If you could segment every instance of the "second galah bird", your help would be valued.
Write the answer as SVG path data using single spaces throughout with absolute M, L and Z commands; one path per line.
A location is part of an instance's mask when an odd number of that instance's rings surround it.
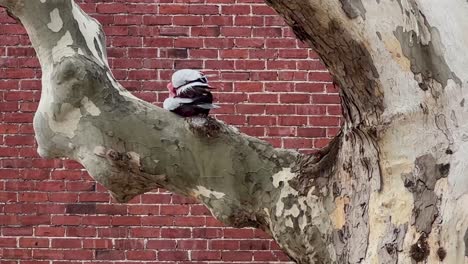
M 163 104 L 164 109 L 171 111 L 183 117 L 200 116 L 207 116 L 212 108 L 219 108 L 219 106 L 213 104 L 213 97 L 210 91 L 213 88 L 209 86 L 207 77 L 200 71 L 188 69 L 183 69 L 175 72 L 172 76 L 172 81 L 166 86 L 169 91 L 169 98 L 166 99 Z

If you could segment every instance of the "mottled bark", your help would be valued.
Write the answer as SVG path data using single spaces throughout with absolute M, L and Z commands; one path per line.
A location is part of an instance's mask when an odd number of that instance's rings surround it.
M 416 262 L 437 263 L 465 263 L 464 237 L 467 227 L 468 176 L 464 173 L 467 166 L 464 156 L 466 151 L 466 112 L 464 105 L 468 75 L 465 69 L 468 61 L 465 55 L 458 52 L 468 48 L 466 33 L 468 5 L 465 1 L 400 1 L 379 1 L 343 0 L 317 1 L 267 0 L 285 19 L 299 37 L 316 50 L 326 64 L 340 88 L 345 121 L 342 131 L 343 138 L 333 174 L 328 179 L 327 190 L 336 190 L 332 198 L 336 209 L 330 217 L 334 223 L 333 244 L 337 263 L 412 263 Z M 313 172 L 298 177 L 315 178 L 324 174 Z
M 68 157 L 81 162 L 95 179 L 107 187 L 118 201 L 124 202 L 155 187 L 163 187 L 180 194 L 195 197 L 207 205 L 216 217 L 229 225 L 258 227 L 270 233 L 293 259 L 300 263 L 465 263 L 468 220 L 468 178 L 465 174 L 468 138 L 468 115 L 464 103 L 466 92 L 462 88 L 467 85 L 466 56 L 459 52 L 468 48 L 465 30 L 468 26 L 468 4 L 463 0 L 385 1 L 339 0 L 319 1 L 267 0 L 286 20 L 300 39 L 311 45 L 320 55 L 341 89 L 344 123 L 342 130 L 329 146 L 312 156 L 301 155 L 293 151 L 276 149 L 264 142 L 240 133 L 234 128 L 210 118 L 183 119 L 134 97 L 116 82 L 107 63 L 104 35 L 99 24 L 87 15 L 71 0 L 0 0 L 0 4 L 21 21 L 27 30 L 38 55 L 43 72 L 41 101 L 34 120 L 39 155 L 46 157 Z

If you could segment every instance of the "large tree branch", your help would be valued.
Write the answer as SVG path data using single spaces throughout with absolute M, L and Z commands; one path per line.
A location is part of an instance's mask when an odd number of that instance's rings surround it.
M 25 26 L 37 52 L 43 72 L 43 90 L 39 107 L 34 119 L 38 151 L 42 157 L 69 157 L 82 163 L 94 178 L 108 188 L 117 200 L 124 202 L 141 193 L 160 186 L 181 194 L 195 197 L 204 202 L 217 218 L 233 226 L 255 226 L 270 232 L 292 258 L 301 263 L 367 263 L 383 260 L 389 263 L 409 263 L 410 259 L 421 261 L 428 257 L 425 247 L 450 246 L 449 240 L 440 241 L 440 237 L 447 234 L 460 238 L 459 230 L 467 230 L 466 214 L 460 207 L 468 199 L 466 181 L 463 177 L 453 176 L 449 185 L 446 178 L 452 170 L 464 171 L 463 151 L 457 152 L 465 140 L 465 134 L 452 132 L 459 128 L 458 120 L 468 119 L 459 101 L 466 94 L 459 89 L 468 79 L 468 74 L 462 71 L 464 62 L 443 48 L 442 36 L 448 37 L 447 30 L 439 32 L 431 23 L 439 25 L 443 19 L 430 8 L 441 7 L 433 0 L 425 2 L 426 9 L 420 8 L 417 0 L 403 1 L 315 0 L 304 1 L 274 0 L 267 1 L 285 17 L 298 36 L 317 50 L 340 86 L 345 120 L 343 130 L 329 146 L 314 156 L 302 156 L 293 151 L 275 149 L 264 142 L 240 133 L 234 128 L 212 119 L 183 119 L 132 96 L 113 77 L 107 62 L 103 32 L 100 25 L 81 10 L 72 0 L 10 1 L 0 0 Z M 452 217 L 439 216 L 438 199 L 442 199 L 445 185 L 455 190 L 451 195 L 443 196 L 446 207 L 440 206 L 440 210 L 461 211 Z M 450 260 L 458 259 L 462 253 L 454 248 Z M 380 21 L 377 17 L 380 9 L 390 14 Z M 446 2 L 451 8 L 458 7 L 458 0 Z M 461 32 L 463 26 L 453 26 L 455 32 Z M 438 227 L 433 224 L 436 218 L 443 223 Z M 456 47 L 466 47 L 466 42 Z

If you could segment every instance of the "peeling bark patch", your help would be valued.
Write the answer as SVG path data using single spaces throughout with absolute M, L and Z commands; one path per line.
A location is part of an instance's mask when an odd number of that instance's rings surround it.
M 62 29 L 63 25 L 63 22 L 60 16 L 60 13 L 58 8 L 56 8 L 50 12 L 50 16 L 51 22 L 48 24 L 47 25 L 50 30 L 54 32 L 58 32 Z
M 436 160 L 430 153 L 417 158 L 415 162 L 415 167 L 412 173 L 402 175 L 405 187 L 411 192 L 413 193 L 414 203 L 412 218 L 412 223 L 416 226 L 416 230 L 427 234 L 431 233 L 432 225 L 439 212 L 437 206 L 438 198 L 434 191 L 434 188 L 438 180 L 448 176 L 450 169 L 450 164 L 436 164 Z
M 96 43 L 100 48 L 101 53 L 100 54 L 96 48 L 95 44 L 96 37 L 103 35 L 101 27 L 95 20 L 85 14 L 73 0 L 72 5 L 72 13 L 73 17 L 78 24 L 79 28 L 86 43 L 86 47 L 90 50 L 92 54 L 99 62 L 103 67 L 103 65 L 107 66 L 107 60 L 103 54 L 104 48 L 102 43 Z
M 426 239 L 426 235 L 423 234 L 418 240 L 416 243 L 411 246 L 410 250 L 410 254 L 411 258 L 418 262 L 422 262 L 423 261 L 428 257 L 430 253 L 430 249 Z
M 442 44 L 438 30 L 434 27 L 428 28 L 430 31 L 430 36 L 423 36 L 423 32 L 419 34 L 414 31 L 405 32 L 403 26 L 400 26 L 394 31 L 394 35 L 400 43 L 403 54 L 410 62 L 411 66 L 411 70 L 415 75 L 415 76 L 420 74 L 422 78 L 414 78 L 418 82 L 422 90 L 428 90 L 431 86 L 431 80 L 435 80 L 445 88 L 447 85 L 449 79 L 451 79 L 460 86 L 462 86 L 461 80 L 450 69 L 441 51 Z M 422 38 L 430 39 L 429 41 Z M 427 41 L 427 45 L 423 43 Z
M 379 254 L 378 252 L 379 259 L 379 263 L 394 264 L 398 264 L 398 253 L 403 251 L 403 244 L 404 240 L 407 230 L 407 225 L 401 225 L 398 227 L 392 224 L 389 224 L 385 237 L 381 241 L 379 247 Z
M 96 108 L 96 105 L 86 97 L 84 97 L 81 102 L 81 103 L 86 111 L 91 115 L 94 116 L 98 116 L 102 113 L 101 112 L 97 106 Z
M 75 134 L 75 130 L 78 128 L 78 124 L 81 118 L 81 113 L 79 108 L 76 108 L 71 105 L 72 104 L 64 103 L 57 106 L 57 110 L 52 117 L 48 117 L 48 121 L 50 129 L 56 133 L 60 133 L 68 137 L 68 138 L 72 138 Z
M 73 40 L 71 35 L 69 31 L 67 31 L 58 42 L 56 46 L 52 48 L 52 57 L 54 62 L 57 63 L 64 57 L 70 57 L 76 54 L 75 50 L 69 46 L 73 45 Z
M 361 16 L 364 20 L 366 19 L 365 15 L 366 11 L 361 1 L 362 0 L 340 0 L 342 7 L 343 10 L 350 19 L 353 19 L 359 16 Z

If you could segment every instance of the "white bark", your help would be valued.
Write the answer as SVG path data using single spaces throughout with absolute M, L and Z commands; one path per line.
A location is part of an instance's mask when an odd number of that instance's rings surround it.
M 274 149 L 265 143 L 239 133 L 233 128 L 213 120 L 185 120 L 135 98 L 115 81 L 107 63 L 103 34 L 98 23 L 86 15 L 70 0 L 0 0 L 26 27 L 39 57 L 43 71 L 43 94 L 34 122 L 40 154 L 45 157 L 70 157 L 82 163 L 96 180 L 104 184 L 119 201 L 125 201 L 156 186 L 161 186 L 185 195 L 195 196 L 206 204 L 219 219 L 233 226 L 255 226 L 270 232 L 291 257 L 301 263 L 465 263 L 468 255 L 465 244 L 468 239 L 468 184 L 467 167 L 468 115 L 465 104 L 468 73 L 465 69 L 468 59 L 464 52 L 468 47 L 468 36 L 464 31 L 468 26 L 468 3 L 463 0 L 398 0 L 394 1 L 330 0 L 266 0 L 284 17 L 299 37 L 311 45 L 321 56 L 340 87 L 345 123 L 341 132 L 330 145 L 315 156 L 303 156 L 291 151 Z

